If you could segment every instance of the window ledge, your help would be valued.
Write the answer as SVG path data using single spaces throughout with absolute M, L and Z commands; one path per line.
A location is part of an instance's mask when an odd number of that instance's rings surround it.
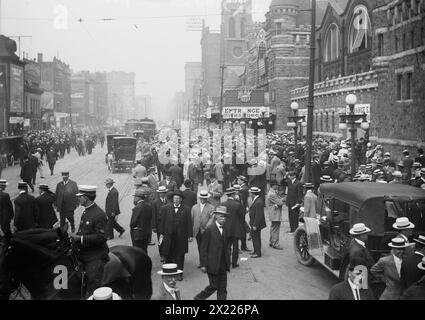
M 413 99 L 409 99 L 407 100 L 396 100 L 396 103 L 405 104 L 409 103 L 413 103 Z

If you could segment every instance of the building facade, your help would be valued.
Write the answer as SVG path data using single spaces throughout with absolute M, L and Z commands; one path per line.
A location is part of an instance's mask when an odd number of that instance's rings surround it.
M 24 69 L 25 84 L 24 87 L 25 94 L 24 111 L 24 130 L 38 130 L 42 129 L 41 110 L 41 97 L 44 91 L 40 86 L 41 84 L 41 67 L 39 63 L 33 60 L 24 59 L 25 66 Z
M 125 120 L 133 119 L 135 115 L 135 73 L 130 73 L 122 71 L 115 71 L 111 72 L 107 72 L 106 78 L 107 76 L 108 106 L 109 113 L 108 122 L 114 125 L 124 124 Z

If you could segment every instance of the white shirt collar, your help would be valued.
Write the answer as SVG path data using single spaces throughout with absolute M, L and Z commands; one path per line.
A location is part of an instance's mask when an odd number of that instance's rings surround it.
M 260 196 L 258 195 L 256 195 L 253 200 L 253 202 Z
M 396 268 L 399 276 L 400 276 L 401 267 L 402 261 L 403 260 L 399 258 L 393 254 L 393 256 Z
M 356 238 L 355 237 L 355 241 L 363 247 L 365 247 L 365 243 L 362 241 Z
M 360 291 L 358 287 L 357 289 L 357 286 L 352 282 L 350 278 L 348 278 L 348 282 L 350 286 L 351 290 L 355 300 L 357 300 L 356 292 L 356 290 L 359 296 L 360 299 Z
M 23 190 L 19 192 L 20 194 L 27 193 L 25 192 L 27 191 Z
M 64 180 L 63 182 L 65 186 L 69 181 L 69 178 L 66 182 Z
M 176 300 L 177 300 L 176 294 L 175 293 L 175 289 L 173 288 L 171 288 L 164 282 L 163 281 L 164 287 L 169 294 Z
M 220 225 L 216 220 L 215 223 L 221 235 L 223 235 L 223 227 L 221 226 Z
M 115 187 L 111 186 L 113 187 L 108 188 L 109 192 L 110 191 Z

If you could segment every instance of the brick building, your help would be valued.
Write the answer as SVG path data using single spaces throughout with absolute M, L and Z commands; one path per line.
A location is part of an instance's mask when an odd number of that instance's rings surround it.
M 41 110 L 41 97 L 44 91 L 40 86 L 41 84 L 41 66 L 37 61 L 33 60 L 24 59 L 25 66 L 24 69 L 24 76 L 25 80 L 24 91 L 25 95 L 24 102 L 24 129 L 29 130 L 38 130 L 42 129 Z

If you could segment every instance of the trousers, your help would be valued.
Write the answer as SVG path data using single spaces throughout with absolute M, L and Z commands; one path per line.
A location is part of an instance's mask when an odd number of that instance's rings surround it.
M 60 214 L 60 224 L 62 228 L 65 225 L 66 221 L 67 219 L 71 225 L 71 228 L 74 229 L 75 229 L 74 216 L 74 211 L 61 211 Z
M 199 261 L 199 265 L 201 264 L 200 261 L 201 251 L 200 251 L 203 235 L 202 236 L 201 231 L 199 231 L 196 236 L 196 238 L 198 249 Z
M 261 229 L 258 229 L 254 231 L 255 230 L 251 229 L 252 240 L 253 246 L 253 254 L 257 254 L 257 255 L 261 256 Z
M 133 240 L 132 242 L 134 247 L 136 247 L 140 248 L 145 251 L 146 254 L 148 254 L 148 249 L 147 251 L 149 240 L 147 239 L 143 239 L 145 240 Z
M 54 173 L 54 169 L 55 163 L 49 163 L 51 162 L 48 163 L 51 173 L 52 176 Z
M 119 225 L 117 221 L 117 216 L 112 217 L 113 216 L 108 217 L 108 222 L 106 230 L 106 233 L 107 237 L 114 239 L 114 229 L 118 232 L 120 233 L 124 231 L 123 227 Z
M 229 252 L 231 249 L 231 257 L 232 261 L 231 261 L 233 266 L 237 265 L 239 253 L 239 248 L 238 244 L 239 238 L 235 237 L 228 237 L 226 242 Z
M 291 207 L 288 207 L 288 217 L 290 228 L 290 232 L 293 233 L 298 228 L 299 218 L 299 208 L 292 210 Z
M 270 233 L 270 241 L 269 239 L 270 245 L 275 246 L 279 245 L 279 237 L 281 222 L 279 221 L 273 221 L 271 222 Z
M 209 285 L 202 291 L 197 295 L 194 298 L 194 300 L 205 300 L 217 291 L 217 300 L 226 300 L 227 298 L 227 274 L 225 270 L 220 270 L 219 274 L 215 275 L 209 273 L 207 274 L 209 279 Z

